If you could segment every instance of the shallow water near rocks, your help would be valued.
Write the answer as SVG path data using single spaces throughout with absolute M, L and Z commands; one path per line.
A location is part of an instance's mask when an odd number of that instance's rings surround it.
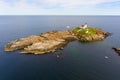
M 0 37 L 1 35 L 0 42 L 0 80 L 120 80 L 120 56 L 114 52 L 111 48 L 112 47 L 120 47 L 120 39 L 119 41 L 120 35 L 120 16 L 0 16 Z M 43 55 L 33 55 L 31 54 L 27 55 L 23 55 L 19 54 L 20 50 L 13 52 L 4 52 L 4 45 L 13 40 L 24 37 L 32 35 L 39 35 L 40 33 L 47 32 L 53 30 L 66 30 L 71 29 L 85 23 L 93 27 L 97 27 L 109 32 L 113 33 L 113 35 L 107 38 L 103 41 L 94 42 L 90 43 L 81 43 L 77 41 L 71 42 L 66 46 L 64 50 L 61 50 L 57 52 Z

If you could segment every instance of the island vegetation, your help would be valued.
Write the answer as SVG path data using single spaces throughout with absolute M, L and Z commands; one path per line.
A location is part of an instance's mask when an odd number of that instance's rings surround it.
M 107 32 L 105 32 L 98 28 L 88 27 L 84 29 L 83 29 L 79 27 L 75 27 L 77 28 L 73 29 L 73 32 L 76 37 L 77 35 L 78 40 L 84 42 L 88 42 L 95 41 L 104 40 L 104 38 L 105 38 L 110 34 Z

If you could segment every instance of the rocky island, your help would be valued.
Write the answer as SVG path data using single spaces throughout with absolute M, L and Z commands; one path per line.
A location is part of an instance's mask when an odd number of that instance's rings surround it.
M 69 42 L 79 40 L 77 41 L 84 42 L 88 42 L 95 41 L 104 40 L 108 35 L 109 37 L 109 33 L 107 32 L 102 31 L 101 29 L 89 27 L 81 28 L 82 27 L 77 27 L 71 30 L 61 31 L 56 31 L 56 30 L 40 34 L 41 35 L 34 36 L 30 36 L 23 38 L 18 39 L 13 41 L 9 43 L 5 46 L 5 51 L 14 51 L 19 49 L 23 49 L 23 51 L 19 52 L 24 54 L 28 53 L 39 54 L 43 54 L 47 53 L 54 52 L 59 49 L 64 49 L 64 48 Z
M 112 47 L 112 48 L 120 57 L 120 48 Z

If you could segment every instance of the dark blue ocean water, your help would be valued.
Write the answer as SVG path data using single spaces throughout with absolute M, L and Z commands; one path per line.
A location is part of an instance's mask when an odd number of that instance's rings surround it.
M 112 46 L 119 47 L 120 47 L 120 16 L 0 16 L 0 80 L 120 80 L 120 56 L 114 52 L 111 48 Z M 33 35 L 37 35 L 41 33 L 53 30 L 67 30 L 66 26 L 70 26 L 70 30 L 71 29 L 87 22 L 89 26 L 91 26 L 101 28 L 106 31 L 113 33 L 113 35 L 107 38 L 103 41 L 101 41 L 90 43 L 81 43 L 76 41 L 74 42 L 69 43 L 62 52 L 62 56 L 63 57 L 59 58 L 56 57 L 57 53 L 54 53 L 42 55 L 22 55 L 18 53 L 21 51 L 9 52 L 4 52 L 4 45 L 11 41 L 19 38 L 28 36 Z

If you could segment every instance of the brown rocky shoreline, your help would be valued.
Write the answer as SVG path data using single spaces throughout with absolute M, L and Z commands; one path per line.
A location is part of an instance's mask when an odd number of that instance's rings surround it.
M 109 37 L 109 33 L 107 32 L 105 32 L 101 30 L 101 33 L 99 34 L 88 36 L 87 37 L 85 36 L 76 35 L 73 30 L 59 31 L 53 30 L 55 31 L 51 31 L 49 32 L 43 33 L 37 36 L 30 36 L 23 38 L 18 39 L 13 41 L 9 43 L 5 46 L 5 51 L 14 51 L 19 49 L 23 49 L 23 51 L 19 53 L 26 54 L 26 53 L 39 54 L 43 54 L 51 52 L 54 52 L 59 49 L 64 49 L 64 48 L 69 42 L 77 40 L 82 41 L 93 41 L 104 40 L 108 35 Z

